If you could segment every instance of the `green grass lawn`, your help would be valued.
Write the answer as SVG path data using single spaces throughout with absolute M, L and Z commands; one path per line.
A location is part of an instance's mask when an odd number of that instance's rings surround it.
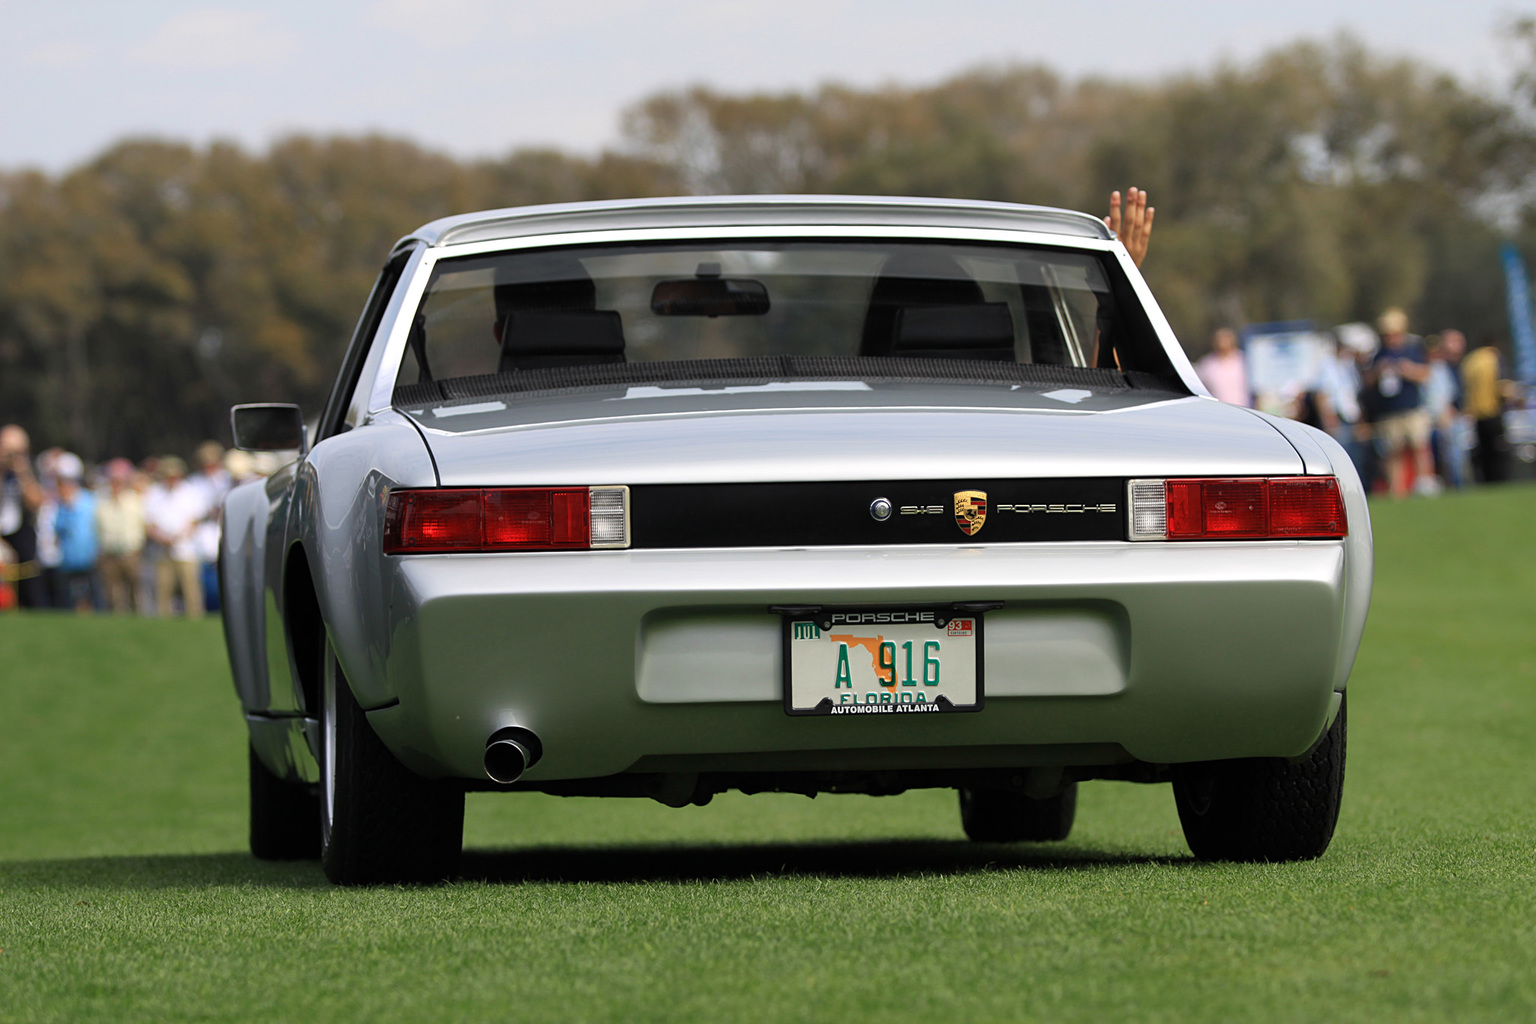
M 468 802 L 464 882 L 431 889 L 336 890 L 314 866 L 260 864 L 245 853 L 245 744 L 217 624 L 0 615 L 0 1020 L 711 1020 L 946 1021 L 1522 1020 L 1536 1016 L 1536 488 L 1512 488 L 1374 508 L 1378 559 L 1376 601 L 1351 687 L 1350 756 L 1343 816 L 1333 846 L 1319 862 L 1273 866 L 1200 865 L 1187 855 L 1168 788 L 1085 783 L 1073 839 L 1046 847 L 975 846 L 962 840 L 953 793 L 918 792 L 895 798 L 725 795 L 707 807 L 673 810 L 648 802 L 475 794 Z

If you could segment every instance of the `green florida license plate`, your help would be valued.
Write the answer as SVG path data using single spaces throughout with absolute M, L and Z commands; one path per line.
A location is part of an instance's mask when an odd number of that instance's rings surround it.
M 785 711 L 792 715 L 885 714 L 937 713 L 979 711 L 982 705 L 982 614 L 929 608 L 884 609 L 823 609 L 784 616 Z

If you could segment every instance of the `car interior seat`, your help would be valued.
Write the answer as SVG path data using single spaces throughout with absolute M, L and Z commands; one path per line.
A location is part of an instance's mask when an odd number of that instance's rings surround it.
M 859 355 L 883 357 L 976 359 L 992 361 L 1014 361 L 1013 319 L 1006 303 L 986 303 L 980 286 L 951 255 L 936 253 L 897 253 L 885 264 L 871 291 Z
M 510 312 L 502 322 L 502 348 L 498 370 L 503 373 L 527 369 L 625 362 L 625 344 L 620 313 L 610 310 L 522 310 Z
M 617 311 L 596 309 L 596 287 L 584 268 L 575 258 L 564 258 L 556 268 L 541 264 L 538 279 L 498 283 L 494 290 L 498 335 L 501 347 L 498 371 L 504 373 L 527 369 L 625 362 L 625 343 L 621 316 Z

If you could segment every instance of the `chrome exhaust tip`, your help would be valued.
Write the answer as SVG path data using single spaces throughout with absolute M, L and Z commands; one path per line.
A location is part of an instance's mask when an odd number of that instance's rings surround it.
M 497 731 L 489 738 L 483 760 L 483 767 L 488 779 L 503 784 L 514 783 L 539 760 L 542 754 L 542 746 L 536 735 L 524 728 L 509 727 Z

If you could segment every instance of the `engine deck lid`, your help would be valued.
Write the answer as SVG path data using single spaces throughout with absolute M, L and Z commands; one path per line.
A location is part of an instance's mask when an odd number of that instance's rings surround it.
M 423 429 L 444 486 L 487 486 L 933 479 L 975 476 L 991 478 L 1289 474 L 1305 472 L 1296 450 L 1277 430 L 1241 409 L 1203 398 L 1144 389 L 1010 385 L 881 384 L 864 381 L 803 381 L 761 385 L 682 386 L 638 385 L 571 394 L 511 396 L 401 408 Z

